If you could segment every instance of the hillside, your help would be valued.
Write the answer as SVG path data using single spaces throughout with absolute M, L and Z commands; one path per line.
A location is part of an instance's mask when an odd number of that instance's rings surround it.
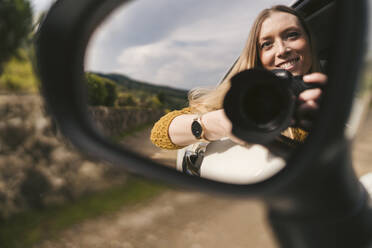
M 166 111 L 183 108 L 187 106 L 187 90 L 174 88 L 167 86 L 162 86 L 136 80 L 124 75 L 112 73 L 107 74 L 96 72 L 89 72 L 86 74 L 94 75 L 104 80 L 108 80 L 112 82 L 116 85 L 117 97 L 118 95 L 115 105 L 118 106 L 152 108 L 160 108 Z
M 188 90 L 182 89 L 173 88 L 168 86 L 165 86 L 157 85 L 132 79 L 124 75 L 113 73 L 108 74 L 98 73 L 94 73 L 97 75 L 101 77 L 110 79 L 114 81 L 119 85 L 124 87 L 124 89 L 133 90 L 138 90 L 151 92 L 156 94 L 159 93 L 163 93 L 167 95 L 167 96 L 171 96 L 181 98 L 187 98 L 187 94 Z

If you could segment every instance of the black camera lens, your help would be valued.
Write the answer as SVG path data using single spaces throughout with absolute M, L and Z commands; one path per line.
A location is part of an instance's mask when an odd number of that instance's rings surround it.
M 283 110 L 287 109 L 289 104 L 285 92 L 278 87 L 275 87 L 274 86 L 263 83 L 262 84 L 258 84 L 253 87 L 244 95 L 242 99 L 241 111 L 242 116 L 248 121 L 251 122 L 259 128 L 264 130 L 265 129 L 271 130 L 275 126 L 276 122 L 281 121 L 283 114 Z
M 262 69 L 251 69 L 240 72 L 231 79 L 231 87 L 225 98 L 224 106 L 226 114 L 232 122 L 233 126 L 233 134 L 246 141 L 252 143 L 259 143 L 264 144 L 272 141 L 284 130 L 289 126 L 293 112 L 295 101 L 291 87 L 292 78 L 285 75 L 278 76 L 273 72 Z

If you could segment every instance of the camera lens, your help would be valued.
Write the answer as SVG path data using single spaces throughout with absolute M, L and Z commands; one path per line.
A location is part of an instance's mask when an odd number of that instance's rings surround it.
M 242 98 L 241 114 L 248 122 L 252 123 L 256 126 L 261 129 L 268 129 L 268 131 L 275 127 L 277 122 L 280 122 L 283 116 L 283 109 L 287 109 L 288 105 L 288 97 L 285 93 L 280 87 L 276 87 L 271 84 L 262 83 L 258 83 L 248 91 L 246 93 Z

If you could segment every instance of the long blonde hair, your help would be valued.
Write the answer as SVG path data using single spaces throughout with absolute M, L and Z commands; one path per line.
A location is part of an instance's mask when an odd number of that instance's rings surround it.
M 199 113 L 204 113 L 220 109 L 222 108 L 224 97 L 230 87 L 230 79 L 239 72 L 256 67 L 262 67 L 259 57 L 258 48 L 258 40 L 262 24 L 273 12 L 282 12 L 289 13 L 296 16 L 300 22 L 306 33 L 309 41 L 312 57 L 312 66 L 309 72 L 315 72 L 320 71 L 320 66 L 314 43 L 309 29 L 303 17 L 292 8 L 282 5 L 277 5 L 260 12 L 251 29 L 245 46 L 240 56 L 229 72 L 218 86 L 214 88 L 197 88 L 190 91 L 188 97 L 189 102 L 192 112 Z

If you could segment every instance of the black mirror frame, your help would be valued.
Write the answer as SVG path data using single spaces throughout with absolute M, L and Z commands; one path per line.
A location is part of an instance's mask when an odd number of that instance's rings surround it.
M 42 24 L 38 34 L 37 43 L 37 67 L 42 84 L 42 93 L 63 134 L 85 153 L 93 157 L 110 162 L 130 172 L 142 175 L 186 188 L 211 192 L 222 193 L 253 197 L 263 197 L 274 194 L 287 187 L 295 177 L 309 173 L 313 175 L 324 170 L 324 161 L 330 161 L 342 153 L 347 143 L 344 134 L 345 125 L 350 111 L 358 77 L 362 65 L 366 44 L 365 40 L 367 9 L 365 0 L 337 0 L 335 21 L 338 25 L 334 35 L 334 47 L 331 53 L 331 60 L 329 64 L 329 81 L 320 112 L 311 134 L 290 160 L 285 168 L 271 179 L 252 185 L 237 185 L 218 182 L 187 176 L 142 157 L 111 144 L 97 133 L 90 122 L 86 102 L 83 96 L 84 88 L 84 58 L 87 45 L 92 34 L 98 25 L 115 9 L 129 0 L 59 0 L 52 7 Z

